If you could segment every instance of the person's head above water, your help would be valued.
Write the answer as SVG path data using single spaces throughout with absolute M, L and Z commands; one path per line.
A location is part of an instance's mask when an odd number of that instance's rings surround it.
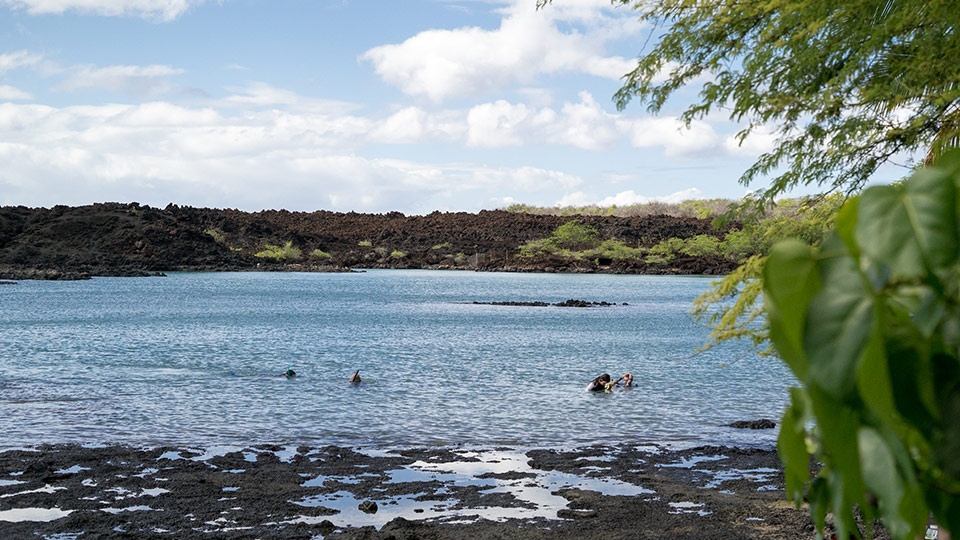
M 358 368 L 349 378 L 349 382 L 354 383 L 360 383 L 361 379 L 359 375 L 359 370 Z
M 604 373 L 595 379 L 595 382 L 600 383 L 605 383 L 603 384 L 610 382 L 611 378 L 610 374 Z
M 292 369 L 288 368 L 284 374 L 284 376 L 288 378 L 292 378 L 296 376 L 296 372 Z

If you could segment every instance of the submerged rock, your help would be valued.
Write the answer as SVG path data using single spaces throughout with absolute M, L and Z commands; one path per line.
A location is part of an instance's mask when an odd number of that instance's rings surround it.
M 776 423 L 772 420 L 764 418 L 762 419 L 737 421 L 727 425 L 730 427 L 740 429 L 772 429 L 776 427 Z

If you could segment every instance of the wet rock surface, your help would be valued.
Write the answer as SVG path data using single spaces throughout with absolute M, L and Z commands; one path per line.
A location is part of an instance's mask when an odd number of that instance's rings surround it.
M 723 274 L 734 268 L 734 262 L 720 257 L 692 257 L 685 254 L 665 263 L 647 263 L 643 261 L 571 260 L 546 255 L 533 259 L 517 259 L 518 248 L 527 242 L 549 237 L 555 228 L 575 218 L 598 230 L 602 238 L 616 238 L 629 245 L 649 247 L 671 237 L 686 238 L 701 234 L 717 234 L 709 220 L 668 216 L 620 217 L 606 216 L 554 216 L 513 213 L 499 210 L 474 213 L 433 213 L 421 216 L 406 216 L 397 212 L 381 214 L 269 211 L 251 213 L 234 210 L 190 208 L 170 204 L 162 209 L 136 204 L 104 203 L 77 207 L 58 206 L 53 208 L 0 207 L 0 279 L 86 279 L 93 276 L 146 276 L 171 271 L 225 271 L 246 270 L 277 271 L 347 271 L 354 268 L 415 268 L 529 272 L 593 272 L 661 274 Z M 269 245 L 284 246 L 288 243 L 299 255 L 283 261 L 255 256 Z
M 0 538 L 23 538 L 59 535 L 72 538 L 325 538 L 353 539 L 566 538 L 813 538 L 806 510 L 798 509 L 784 499 L 782 472 L 774 450 L 704 447 L 677 451 L 659 447 L 622 444 L 569 450 L 543 449 L 522 450 L 498 449 L 416 448 L 386 452 L 357 449 L 263 446 L 241 449 L 213 449 L 53 446 L 0 452 Z

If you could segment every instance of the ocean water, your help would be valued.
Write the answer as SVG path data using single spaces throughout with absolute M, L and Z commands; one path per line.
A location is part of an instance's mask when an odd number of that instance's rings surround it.
M 691 301 L 711 284 L 707 277 L 487 273 L 435 271 L 374 270 L 355 273 L 177 273 L 161 278 L 102 278 L 73 282 L 24 281 L 0 289 L 0 448 L 52 443 L 178 445 L 331 444 L 368 447 L 449 445 L 577 447 L 596 443 L 724 444 L 767 447 L 774 445 L 776 431 L 734 430 L 724 425 L 738 420 L 781 417 L 793 379 L 779 360 L 755 357 L 743 346 L 731 343 L 696 355 L 708 332 L 689 316 Z M 629 371 L 635 375 L 635 387 L 604 394 L 585 392 L 585 385 L 603 371 L 617 377 Z M 483 305 L 472 302 L 515 301 L 561 302 L 570 298 L 618 303 L 611 307 L 574 308 Z M 364 382 L 354 387 L 346 378 L 358 368 Z M 299 374 L 291 380 L 281 375 L 289 367 Z

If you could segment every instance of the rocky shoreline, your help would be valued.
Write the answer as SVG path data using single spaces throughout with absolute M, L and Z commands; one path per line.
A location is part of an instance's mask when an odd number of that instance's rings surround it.
M 797 509 L 784 498 L 782 470 L 773 450 L 706 447 L 679 450 L 653 445 L 620 444 L 574 449 L 442 448 L 373 449 L 333 447 L 259 446 L 251 448 L 134 448 L 123 446 L 85 447 L 66 444 L 0 452 L 0 536 L 7 538 L 45 537 L 72 538 L 233 538 L 426 539 L 501 538 L 505 539 L 584 538 L 813 538 L 807 509 Z

